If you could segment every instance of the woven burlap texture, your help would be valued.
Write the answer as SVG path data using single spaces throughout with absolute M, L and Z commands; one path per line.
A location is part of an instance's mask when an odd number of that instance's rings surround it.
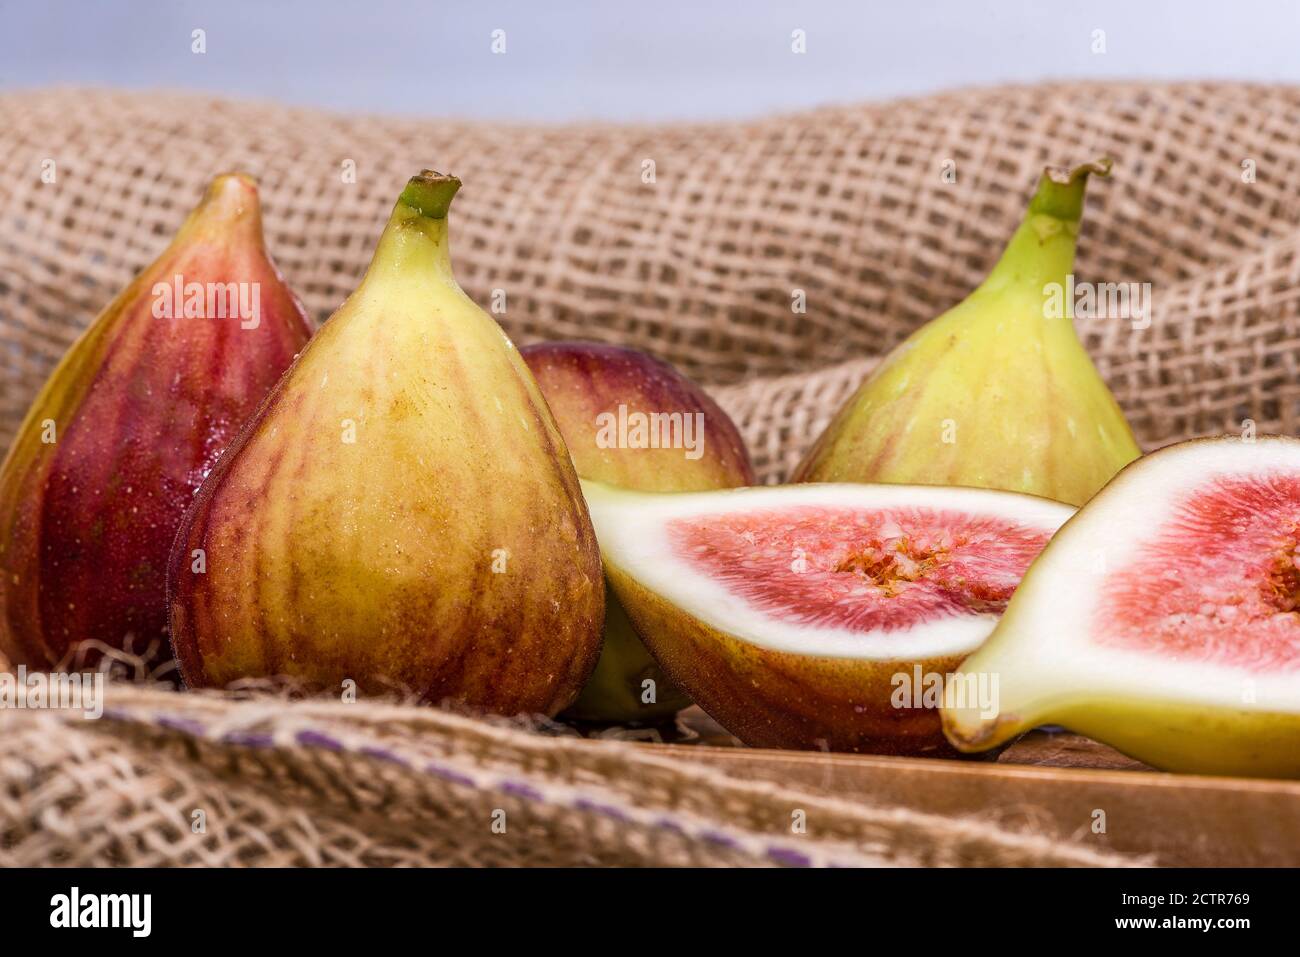
M 1108 319 L 1079 328 L 1145 448 L 1216 431 L 1295 432 L 1300 394 L 1296 347 L 1300 339 L 1300 89 L 1238 84 L 1071 84 L 981 90 L 715 126 L 523 126 L 339 115 L 189 95 L 54 91 L 0 95 L 0 440 L 7 444 L 35 392 L 63 351 L 116 291 L 159 252 L 214 173 L 241 168 L 260 180 L 269 248 L 318 322 L 354 287 L 401 184 L 422 166 L 453 172 L 465 181 L 452 226 L 457 277 L 479 303 L 506 300 L 501 322 L 516 342 L 587 337 L 645 348 L 707 384 L 741 426 L 764 480 L 783 478 L 844 397 L 891 345 L 966 294 L 989 269 L 1018 220 L 1042 165 L 1114 156 L 1115 176 L 1092 185 L 1076 273 L 1086 281 L 1151 283 L 1154 310 L 1148 329 Z M 0 861 L 160 863 L 791 863 L 1096 863 L 1101 855 L 1064 841 L 761 787 L 623 745 L 586 743 L 419 709 L 368 705 L 232 702 L 115 687 L 112 715 L 97 724 L 20 711 L 0 714 Z M 803 807 L 825 827 L 790 843 L 790 807 Z M 505 808 L 513 836 L 498 840 L 482 823 L 487 807 Z M 206 812 L 207 833 L 191 836 L 191 811 Z
M 375 703 L 288 702 L 277 697 L 235 702 L 218 696 L 114 687 L 106 717 L 94 722 L 69 712 L 14 712 L 6 717 L 0 756 L 0 864 L 263 865 L 794 865 L 1100 865 L 1130 862 L 1116 855 L 1039 834 L 1011 832 L 988 820 L 960 820 L 806 793 L 764 782 L 744 781 L 646 747 L 544 734 L 434 709 Z M 807 831 L 791 829 L 797 811 Z

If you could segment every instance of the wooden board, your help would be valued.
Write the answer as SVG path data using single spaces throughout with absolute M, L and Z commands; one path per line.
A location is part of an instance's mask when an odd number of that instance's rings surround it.
M 702 762 L 738 778 L 763 780 L 866 803 L 900 806 L 937 814 L 974 817 L 1013 827 L 1029 827 L 1125 853 L 1152 855 L 1163 866 L 1300 866 L 1300 782 L 1159 773 L 1088 739 L 1067 733 L 1032 732 L 993 760 L 955 760 L 777 751 L 742 747 L 695 708 L 681 722 L 698 744 L 650 744 L 684 760 Z M 1105 814 L 1105 833 L 1093 833 L 1098 810 Z

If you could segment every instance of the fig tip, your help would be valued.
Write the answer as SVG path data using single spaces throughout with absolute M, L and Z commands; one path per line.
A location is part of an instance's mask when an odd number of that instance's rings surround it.
M 256 178 L 251 174 L 241 171 L 228 171 L 213 176 L 208 187 L 209 195 L 214 196 L 229 192 L 250 192 L 255 196 L 258 191 L 258 184 Z

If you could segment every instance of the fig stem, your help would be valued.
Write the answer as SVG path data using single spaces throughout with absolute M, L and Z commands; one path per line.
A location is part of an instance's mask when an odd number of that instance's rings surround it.
M 456 177 L 442 174 L 431 170 L 425 170 L 411 178 L 399 198 L 399 202 L 411 208 L 423 216 L 430 219 L 441 220 L 446 218 L 451 202 L 461 185 L 461 181 Z
M 1078 231 L 1083 211 L 1085 189 L 1089 175 L 1107 175 L 1111 165 L 1110 159 L 1102 159 L 1067 170 L 1049 168 L 1044 172 L 1024 218 L 982 288 L 992 290 L 1013 286 L 1042 294 L 1046 283 L 1063 284 L 1073 268 Z
M 410 179 L 400 195 L 378 244 L 367 275 L 368 279 L 407 281 L 423 281 L 426 276 L 433 275 L 454 283 L 449 251 L 448 218 L 449 207 L 461 184 L 458 178 L 429 170 L 425 170 Z
M 1086 185 L 1089 175 L 1108 176 L 1113 162 L 1108 158 L 1104 158 L 1069 169 L 1049 167 L 1042 174 L 1035 194 L 1029 206 L 1029 213 L 1047 215 L 1053 218 L 1069 222 L 1079 222 L 1082 217 Z

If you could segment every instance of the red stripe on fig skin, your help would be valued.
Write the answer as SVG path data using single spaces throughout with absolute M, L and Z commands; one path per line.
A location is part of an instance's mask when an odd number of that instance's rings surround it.
M 461 689 L 470 700 L 489 700 L 493 686 L 510 687 L 501 654 L 476 654 L 478 644 L 490 649 L 500 647 L 514 637 L 486 618 L 490 566 L 485 562 L 472 564 L 470 580 L 459 583 L 467 588 L 462 614 L 456 616 L 456 629 L 449 634 L 444 630 L 434 634 L 430 651 L 433 658 L 449 655 L 435 671 L 432 683 L 421 691 L 430 700 L 437 701 L 455 695 Z M 456 344 L 456 361 L 445 361 L 438 367 L 447 375 L 441 385 L 452 392 L 467 393 L 475 387 L 465 368 L 458 344 Z M 493 549 L 487 531 L 497 523 L 493 517 L 481 522 L 473 542 L 464 542 L 475 554 L 488 555 Z M 534 633 L 534 622 L 528 617 L 529 605 L 520 608 L 525 617 L 517 623 L 522 642 L 515 645 L 527 651 Z M 470 404 L 463 413 L 471 423 L 470 432 L 482 435 L 486 426 L 478 405 Z M 483 505 L 492 512 L 494 503 L 487 488 L 481 487 L 476 494 L 484 496 Z M 412 621 L 411 626 L 417 632 L 423 627 L 419 621 Z M 488 670 L 486 675 L 477 674 L 472 670 L 476 667 Z M 484 632 L 493 636 L 492 641 L 483 641 Z
M 124 290 L 69 352 L 35 402 L 0 475 L 0 575 L 6 584 L 0 590 L 0 646 L 19 663 L 51 668 L 71 660 L 76 643 L 90 638 L 119 649 L 129 642 L 137 653 L 156 641 L 161 658 L 168 656 L 164 570 L 177 527 L 201 480 L 244 419 L 249 416 L 310 335 L 305 313 L 264 252 L 255 186 L 242 176 L 219 178 L 165 252 Z M 260 324 L 243 330 L 238 319 L 158 319 L 152 315 L 154 283 L 171 284 L 178 273 L 189 283 L 259 283 Z M 53 446 L 40 443 L 41 420 L 55 419 L 59 438 Z
M 915 661 L 879 661 L 797 655 L 766 649 L 724 634 L 661 599 L 620 570 L 607 564 L 606 570 L 640 634 L 655 636 L 650 650 L 665 672 L 717 721 L 746 744 L 754 747 L 906 755 L 957 756 L 943 736 L 938 708 L 894 709 L 892 677 L 901 671 L 910 677 L 918 663 L 923 674 L 955 672 L 965 654 Z

